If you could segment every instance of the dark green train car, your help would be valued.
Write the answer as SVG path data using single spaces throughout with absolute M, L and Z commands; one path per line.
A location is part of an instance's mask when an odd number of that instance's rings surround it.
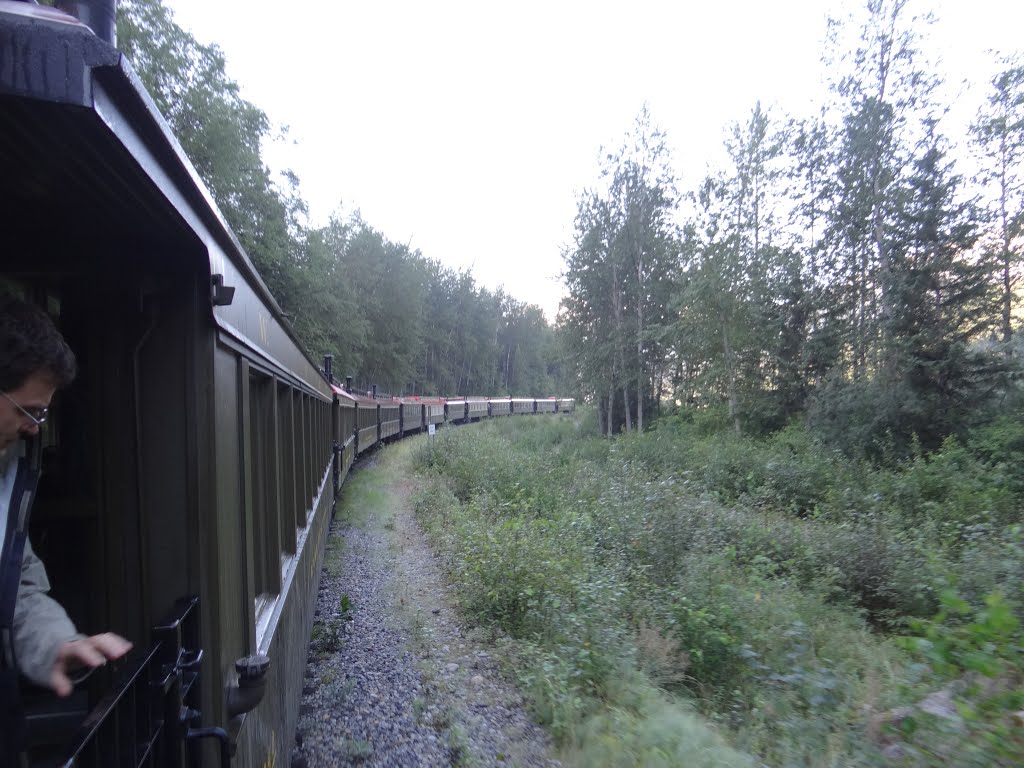
M 401 436 L 400 402 L 396 399 L 390 399 L 379 403 L 379 439 L 385 442 L 395 440 Z
M 400 431 L 402 436 L 413 434 L 424 429 L 425 423 L 425 409 L 419 397 L 410 397 L 408 398 L 400 398 Z
M 95 676 L 69 700 L 58 702 L 43 691 L 26 691 L 33 755 L 54 757 L 78 750 L 78 765 L 142 764 L 140 754 L 156 765 L 216 764 L 234 748 L 236 765 L 286 764 L 296 723 L 308 641 L 332 500 L 331 471 L 346 472 L 355 452 L 355 404 L 342 404 L 301 346 L 127 62 L 86 27 L 47 9 L 0 0 L 0 289 L 21 294 L 49 310 L 79 358 L 80 376 L 57 400 L 42 437 L 44 473 L 32 517 L 31 538 L 48 568 L 54 592 L 83 632 L 116 631 L 136 643 L 130 659 Z M 104 717 L 88 745 L 79 724 L 102 700 Z M 239 673 L 267 682 L 261 701 L 238 690 Z M 117 728 L 123 741 L 93 754 L 103 728 Z

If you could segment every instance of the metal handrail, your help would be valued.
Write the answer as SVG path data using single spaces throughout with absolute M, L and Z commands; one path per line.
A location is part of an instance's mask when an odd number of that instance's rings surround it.
M 67 756 L 59 765 L 63 768 L 104 768 L 108 766 L 167 768 L 198 765 L 198 752 L 189 747 L 190 725 L 199 718 L 199 668 L 203 654 L 199 644 L 199 597 L 179 599 L 166 623 L 153 628 L 152 645 L 125 670 L 115 687 L 99 701 L 80 726 Z

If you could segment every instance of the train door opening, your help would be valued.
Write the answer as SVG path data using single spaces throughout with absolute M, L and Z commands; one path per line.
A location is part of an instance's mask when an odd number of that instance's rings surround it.
M 189 544 L 188 509 L 196 509 L 195 474 L 188 460 L 195 457 L 194 418 L 188 418 L 194 400 L 187 382 L 192 374 L 194 295 L 186 279 L 162 280 L 159 292 L 145 276 L 55 273 L 0 276 L 0 290 L 19 295 L 47 310 L 78 359 L 78 374 L 71 386 L 55 395 L 50 416 L 41 433 L 42 471 L 29 529 L 32 546 L 47 568 L 53 598 L 62 604 L 79 631 L 87 635 L 110 630 L 129 638 L 140 650 L 150 645 L 150 630 L 181 596 L 198 592 L 197 559 Z M 82 720 L 112 686 L 123 664 L 110 664 L 96 671 L 66 700 L 24 683 L 30 765 L 45 765 L 65 747 Z

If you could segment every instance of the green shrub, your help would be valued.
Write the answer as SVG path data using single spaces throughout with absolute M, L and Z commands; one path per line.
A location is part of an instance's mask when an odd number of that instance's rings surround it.
M 520 637 L 545 627 L 547 617 L 540 608 L 558 609 L 560 601 L 569 599 L 573 592 L 572 579 L 578 567 L 579 555 L 572 542 L 561 536 L 562 528 L 549 520 L 512 518 L 493 523 L 485 512 L 473 508 L 456 526 L 454 545 L 458 561 L 453 571 L 461 586 L 459 599 L 463 607 L 479 619 L 495 622 L 511 635 Z
M 919 456 L 901 470 L 878 473 L 878 491 L 883 494 L 888 504 L 908 527 L 928 523 L 936 525 L 938 531 L 951 541 L 957 540 L 961 527 L 991 522 L 1008 522 L 1014 518 L 1017 501 L 1002 472 L 995 472 L 972 454 L 954 438 L 948 438 L 939 450 L 927 457 Z
M 973 606 L 950 589 L 942 594 L 942 610 L 934 619 L 913 621 L 911 625 L 914 635 L 905 639 L 905 644 L 928 664 L 931 686 L 939 685 L 949 692 L 954 707 L 945 712 L 918 707 L 900 723 L 901 735 L 925 765 L 946 765 L 953 756 L 959 766 L 1019 766 L 1024 764 L 1024 737 L 1020 729 L 1020 713 L 1024 705 L 1024 630 L 1013 609 L 1000 592 L 987 595 L 982 606 Z
M 728 746 L 721 736 L 682 701 L 650 691 L 631 706 L 610 707 L 585 718 L 576 731 L 566 762 L 582 768 L 630 768 L 635 765 L 650 768 L 745 768 L 755 764 L 752 758 Z
M 965 533 L 965 542 L 957 574 L 957 586 L 963 597 L 973 604 L 980 604 L 986 594 L 999 593 L 1005 595 L 1009 604 L 1017 607 L 1019 618 L 1024 622 L 1024 526 L 1017 524 L 1000 529 L 993 526 L 978 525 Z

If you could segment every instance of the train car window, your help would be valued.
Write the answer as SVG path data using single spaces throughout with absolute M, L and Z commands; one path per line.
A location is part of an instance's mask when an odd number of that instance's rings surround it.
M 322 479 L 326 461 L 325 454 L 325 447 L 329 445 L 329 438 L 326 434 L 325 430 L 326 416 L 324 407 L 325 405 L 322 400 L 317 399 L 315 402 L 316 422 L 316 438 L 315 442 L 316 450 L 316 468 L 315 485 L 317 490 Z
M 297 528 L 304 528 L 306 519 L 305 488 L 305 451 L 303 405 L 303 399 L 301 393 L 293 389 L 292 393 L 293 413 L 293 436 L 295 448 L 293 455 L 293 473 L 295 482 L 293 488 L 293 510 L 294 516 L 293 525 Z
M 356 426 L 355 417 L 355 408 L 350 404 L 344 405 L 340 408 L 340 422 L 339 440 L 343 446 L 350 443 L 353 438 L 354 432 Z
M 279 518 L 280 505 L 278 501 L 279 472 L 275 385 L 271 377 L 252 372 L 249 379 L 250 395 L 250 425 L 251 445 L 250 449 L 252 500 L 254 576 L 254 591 L 256 595 L 277 595 L 280 589 L 281 524 Z
M 314 403 L 311 397 L 304 392 L 303 396 L 304 414 L 304 425 L 305 433 L 304 437 L 305 471 L 305 494 L 304 499 L 306 512 L 311 509 L 315 491 L 313 485 L 313 470 L 314 458 L 312 444 L 314 433 L 314 420 L 313 411 Z
M 292 390 L 287 384 L 277 384 L 277 412 L 280 447 L 279 463 L 280 471 L 280 521 L 283 551 L 289 554 L 294 554 L 297 547 L 294 503 L 296 498 L 295 455 L 295 438 Z
M 322 440 L 320 444 L 324 453 L 324 459 L 325 463 L 329 464 L 333 461 L 332 442 L 332 434 L 331 421 L 333 410 L 331 403 L 321 403 L 323 414 L 323 423 Z
M 320 402 L 321 416 L 321 439 L 318 444 L 322 446 L 321 450 L 327 453 L 326 458 L 329 462 L 330 458 L 330 430 L 329 426 L 330 420 L 330 407 L 328 403 Z

